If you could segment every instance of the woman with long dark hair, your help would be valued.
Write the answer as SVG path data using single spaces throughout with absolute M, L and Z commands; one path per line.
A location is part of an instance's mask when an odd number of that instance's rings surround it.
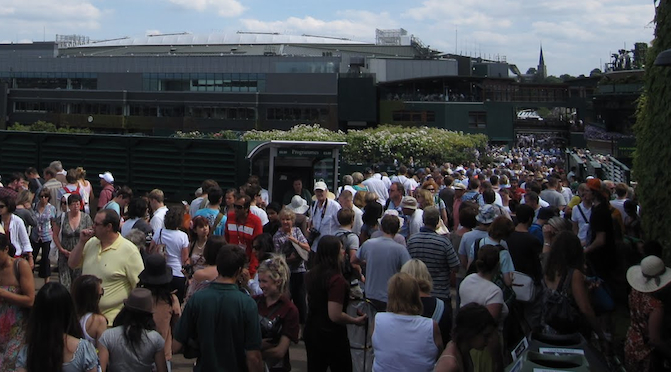
M 0 224 L 15 249 L 14 256 L 17 257 L 22 257 L 26 259 L 32 269 L 34 267 L 33 254 L 33 249 L 30 242 L 24 222 L 18 215 L 14 214 L 16 207 L 15 199 L 9 196 L 0 197 Z
M 14 248 L 5 234 L 0 234 L 0 324 L 7 325 L 0 328 L 0 371 L 13 371 L 17 356 L 24 343 L 25 319 L 27 315 L 27 309 L 31 307 L 35 298 L 34 281 L 31 269 L 25 260 L 14 257 Z
M 49 203 L 51 197 L 49 189 L 42 189 L 38 196 L 38 200 L 35 206 L 35 213 L 37 222 L 37 226 L 32 230 L 30 238 L 33 245 L 35 258 L 42 252 L 38 277 L 44 278 L 45 282 L 49 282 L 51 274 L 51 264 L 49 258 L 50 247 L 53 237 L 52 222 L 56 217 L 56 209 L 53 205 Z
M 565 291 L 575 309 L 579 311 L 581 315 L 571 322 L 560 328 L 556 325 L 546 324 L 546 330 L 554 333 L 567 334 L 582 331 L 586 332 L 590 327 L 595 331 L 601 340 L 605 340 L 600 324 L 591 305 L 583 271 L 585 266 L 585 256 L 579 239 L 572 231 L 563 231 L 556 236 L 550 251 L 544 275 L 544 286 L 551 291 Z M 547 315 L 543 314 L 544 322 Z M 544 311 L 548 310 L 544 305 Z
M 150 372 L 154 363 L 158 372 L 167 372 L 167 366 L 164 351 L 164 338 L 155 330 L 156 326 L 153 319 L 154 301 L 151 291 L 145 288 L 135 288 L 124 302 L 124 307 L 114 320 L 114 327 L 105 331 L 99 341 L 99 352 L 100 364 L 103 371 L 120 372 L 130 371 L 139 372 Z
M 203 268 L 195 271 L 190 282 L 186 296 L 185 303 L 189 298 L 194 293 L 208 286 L 210 282 L 217 278 L 218 274 L 216 263 L 216 258 L 221 249 L 226 245 L 226 241 L 224 237 L 220 236 L 211 236 L 207 241 L 203 250 L 203 257 L 205 261 Z
M 344 250 L 340 238 L 330 235 L 326 235 L 319 241 L 315 258 L 315 263 L 312 269 L 306 276 L 306 284 L 308 299 L 308 311 L 304 333 L 308 363 L 308 370 L 317 372 L 326 371 L 329 367 L 334 371 L 352 372 L 352 365 L 349 341 L 347 333 L 346 324 L 364 325 L 367 321 L 367 315 L 362 315 L 355 318 L 345 313 L 349 298 L 349 284 L 340 271 L 344 257 Z
M 166 360 L 169 366 L 172 356 L 172 329 L 176 324 L 181 314 L 181 308 L 178 300 L 172 290 L 170 284 L 172 280 L 172 271 L 166 264 L 165 258 L 159 254 L 152 254 L 145 258 L 145 269 L 139 275 L 140 282 L 137 286 L 151 290 L 154 303 L 154 309 L 153 318 L 156 325 L 156 329 L 161 335 L 165 341 L 164 351 Z
M 77 315 L 82 329 L 83 337 L 94 345 L 97 345 L 97 340 L 101 337 L 103 332 L 107 329 L 108 324 L 107 320 L 100 310 L 99 302 L 104 293 L 102 286 L 102 280 L 94 275 L 82 275 L 73 282 L 72 289 L 72 295 L 75 305 Z
M 17 362 L 17 371 L 24 372 L 39 372 L 43 371 L 66 372 L 96 372 L 98 365 L 98 359 L 94 346 L 83 338 L 82 330 L 77 318 L 73 301 L 67 289 L 60 283 L 51 282 L 45 284 L 37 293 L 26 331 L 26 346 L 22 349 Z M 8 366 L 3 363 L 0 369 L 4 370 Z
M 475 371 L 470 352 L 471 349 L 482 350 L 486 347 L 491 336 L 496 332 L 497 324 L 490 312 L 486 307 L 476 303 L 470 303 L 461 308 L 456 317 L 455 326 L 452 332 L 452 340 L 447 344 L 446 348 L 436 364 L 435 372 L 471 372 Z
M 189 231 L 190 244 L 189 245 L 188 265 L 190 265 L 192 272 L 203 268 L 205 264 L 205 260 L 203 256 L 205 245 L 211 232 L 209 221 L 205 216 L 196 216 L 191 221 L 191 225 Z

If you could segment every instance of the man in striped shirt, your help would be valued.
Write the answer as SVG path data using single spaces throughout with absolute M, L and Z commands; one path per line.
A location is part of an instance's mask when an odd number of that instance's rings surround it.
M 412 259 L 419 259 L 425 263 L 432 278 L 433 282 L 433 288 L 431 295 L 439 298 L 447 304 L 445 311 L 452 313 L 450 287 L 451 270 L 457 270 L 459 266 L 460 262 L 449 239 L 440 235 L 435 232 L 439 222 L 440 214 L 437 208 L 433 207 L 428 207 L 424 209 L 423 218 L 424 225 L 419 232 L 411 236 L 407 243 L 408 251 Z

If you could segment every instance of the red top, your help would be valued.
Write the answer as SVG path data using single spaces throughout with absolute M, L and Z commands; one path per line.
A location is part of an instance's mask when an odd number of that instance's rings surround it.
M 228 244 L 238 245 L 245 250 L 249 260 L 249 271 L 251 276 L 254 277 L 258 266 L 258 261 L 252 250 L 252 242 L 255 237 L 263 233 L 263 226 L 260 219 L 256 215 L 249 213 L 246 221 L 243 225 L 238 223 L 236 218 L 235 211 L 228 212 L 227 221 L 225 227 L 224 236 Z

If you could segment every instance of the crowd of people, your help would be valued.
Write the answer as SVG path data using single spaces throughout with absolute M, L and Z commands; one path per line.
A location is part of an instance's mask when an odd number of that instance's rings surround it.
M 671 271 L 662 261 L 660 244 L 644 240 L 634 188 L 591 177 L 584 180 L 565 170 L 560 150 L 530 147 L 489 149 L 492 164 L 430 164 L 425 167 L 399 165 L 395 174 L 385 174 L 376 165 L 343 177 L 341 186 L 332 191 L 321 179 L 308 189 L 297 176 L 287 193 L 272 201 L 256 175 L 239 188 L 223 190 L 214 179 L 204 180 L 191 204 L 169 203 L 159 188 L 140 196 L 126 186 L 117 185 L 111 172 L 99 173 L 100 191 L 96 196 L 83 168 L 66 169 L 56 160 L 40 174 L 35 168 L 11 175 L 0 189 L 0 371 L 170 371 L 175 352 L 195 360 L 193 371 L 291 371 L 290 345 L 304 341 L 309 372 L 366 370 L 353 355 L 350 345 L 372 343 L 374 371 L 501 371 L 512 361 L 510 352 L 524 336 L 537 333 L 565 335 L 579 333 L 609 358 L 622 352 L 627 371 L 656 371 L 668 369 L 671 349 L 667 316 Z M 630 308 L 631 320 L 623 346 L 614 341 L 613 310 L 619 305 Z M 352 340 L 351 328 L 365 327 L 364 340 Z M 36 294 L 33 270 L 45 283 Z M 58 282 L 50 281 L 53 267 L 58 269 Z

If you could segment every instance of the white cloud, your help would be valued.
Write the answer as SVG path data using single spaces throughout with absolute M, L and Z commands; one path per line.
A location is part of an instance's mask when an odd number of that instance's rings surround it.
M 246 9 L 240 1 L 234 0 L 168 0 L 169 2 L 186 9 L 195 10 L 199 12 L 209 12 L 213 11 L 222 17 L 236 17 L 241 15 Z
M 477 0 L 424 0 L 407 10 L 402 17 L 416 24 L 411 31 L 426 43 L 439 47 L 448 52 L 455 52 L 455 30 L 459 30 L 457 50 L 472 55 L 506 55 L 508 62 L 517 64 L 522 71 L 537 64 L 539 46 L 542 42 L 549 73 L 558 75 L 567 72 L 573 74 L 588 73 L 593 67 L 599 67 L 599 59 L 606 63 L 610 51 L 621 48 L 623 44 L 630 46 L 639 41 L 648 42 L 653 38 L 650 23 L 655 15 L 653 2 L 642 3 L 636 0 L 537 0 L 533 1 L 503 0 L 488 2 Z M 447 37 L 437 36 L 435 31 L 442 31 L 441 35 L 451 35 Z
M 374 13 L 366 11 L 359 11 L 347 10 L 335 13 L 338 19 L 328 20 L 323 20 L 308 16 L 302 18 L 294 17 L 290 17 L 284 20 L 266 22 L 256 19 L 243 19 L 240 21 L 244 29 L 249 31 L 268 32 L 278 32 L 286 34 L 307 34 L 324 36 L 341 37 L 349 38 L 355 40 L 361 40 L 372 41 L 375 37 L 375 28 L 393 28 L 398 27 L 397 22 L 391 18 L 389 14 L 385 12 L 379 13 Z
M 53 39 L 53 34 L 80 33 L 99 28 L 104 11 L 95 6 L 88 0 L 61 0 L 57 2 L 48 0 L 3 0 L 0 12 L 0 34 L 25 39 L 34 39 L 38 34 L 41 41 L 43 32 L 47 32 L 47 39 Z

